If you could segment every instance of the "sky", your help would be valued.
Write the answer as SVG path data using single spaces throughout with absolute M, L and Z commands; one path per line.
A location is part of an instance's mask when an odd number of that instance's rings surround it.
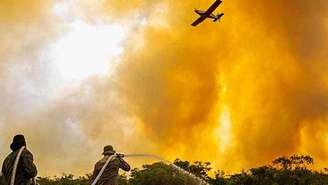
M 121 153 L 149 153 L 159 155 L 168 160 L 180 159 L 210 161 L 216 169 L 224 170 L 230 173 L 265 164 L 282 155 L 303 154 L 313 155 L 317 169 L 328 166 L 328 62 L 328 1 L 322 0 L 312 1 L 308 0 L 224 1 L 216 13 L 225 12 L 221 22 L 215 23 L 207 20 L 196 28 L 189 25 L 198 17 L 193 11 L 196 7 L 205 10 L 214 1 L 210 0 L 160 0 L 0 0 L 0 160 L 10 153 L 9 146 L 14 135 L 20 133 L 26 136 L 28 147 L 33 153 L 41 176 L 51 176 L 66 173 L 81 175 L 91 172 L 94 164 L 100 157 L 104 145 L 111 144 Z M 127 159 L 134 166 L 149 161 L 148 159 Z

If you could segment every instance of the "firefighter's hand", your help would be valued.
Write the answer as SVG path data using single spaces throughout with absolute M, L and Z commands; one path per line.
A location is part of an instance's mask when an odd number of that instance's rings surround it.
M 124 154 L 117 153 L 116 156 L 118 156 L 120 158 L 124 158 Z

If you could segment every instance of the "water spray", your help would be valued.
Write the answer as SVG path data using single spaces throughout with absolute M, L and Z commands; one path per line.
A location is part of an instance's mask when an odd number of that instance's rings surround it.
M 189 176 L 190 177 L 195 180 L 201 183 L 199 184 L 201 185 L 210 185 L 207 182 L 191 173 L 180 167 L 166 160 L 159 156 L 151 154 L 125 154 L 127 155 L 121 154 L 116 154 L 117 156 L 129 158 L 130 157 L 143 157 L 156 159 L 160 161 L 165 164 L 170 166 L 182 173 Z

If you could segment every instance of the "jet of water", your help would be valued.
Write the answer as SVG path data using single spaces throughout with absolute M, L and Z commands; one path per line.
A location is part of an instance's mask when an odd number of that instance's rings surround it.
M 165 160 L 161 157 L 156 155 L 150 154 L 125 154 L 124 157 L 143 157 L 156 159 L 162 162 L 163 163 L 168 165 L 172 167 L 182 173 L 187 175 L 193 179 L 199 182 L 200 185 L 210 185 L 207 182 L 191 173 L 176 165 L 166 160 Z

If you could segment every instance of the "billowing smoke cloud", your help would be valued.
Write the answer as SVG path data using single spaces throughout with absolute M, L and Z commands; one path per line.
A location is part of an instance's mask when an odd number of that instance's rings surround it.
M 327 108 L 328 102 L 326 77 L 324 77 L 328 69 L 325 61 L 327 45 L 326 12 L 328 6 L 327 2 L 319 1 L 315 3 L 306 0 L 302 1 L 292 1 L 286 2 L 278 1 L 261 2 L 257 1 L 247 5 L 244 1 L 239 2 L 245 11 L 243 20 L 254 25 L 253 29 L 249 27 L 249 31 L 254 33 L 244 39 L 244 42 L 248 40 L 245 61 L 239 62 L 230 75 L 228 81 L 230 87 L 228 95 L 232 115 L 233 129 L 236 145 L 232 150 L 243 154 L 242 158 L 250 165 L 261 164 L 279 155 L 300 152 L 309 153 L 320 160 L 325 159 L 327 154 L 325 135 L 327 128 L 323 123 L 327 120 Z M 237 76 L 242 73 L 242 78 Z M 262 30 L 259 34 L 257 30 Z
M 132 1 L 71 1 L 68 7 L 44 1 L 30 1 L 32 6 L 25 6 L 23 0 L 12 4 L 6 1 L 0 2 L 0 9 L 13 11 L 0 11 L 0 38 L 4 41 L 0 46 L 0 76 L 1 86 L 0 99 L 2 106 L 0 110 L 1 156 L 4 157 L 13 134 L 24 133 L 28 138 L 29 146 L 34 153 L 42 175 L 51 175 L 63 172 L 83 174 L 92 171 L 92 163 L 99 157 L 103 145 L 110 143 L 123 152 L 142 152 L 155 153 L 171 160 L 178 157 L 193 160 L 210 160 L 219 168 L 232 171 L 266 163 L 280 155 L 302 152 L 311 154 L 319 160 L 319 167 L 327 158 L 328 151 L 326 146 L 328 98 L 327 57 L 327 15 L 328 3 L 323 0 L 314 3 L 308 0 L 283 2 L 279 1 L 248 1 L 242 0 L 225 2 L 220 9 L 227 14 L 218 25 L 207 21 L 195 29 L 189 25 L 197 16 L 192 11 L 194 7 L 206 9 L 212 1 Z M 64 80 L 46 53 L 69 29 L 71 24 L 82 20 L 87 24 L 114 23 L 121 26 L 126 32 L 119 44 L 123 52 L 108 60 L 117 62 L 112 72 L 105 75 L 91 75 L 82 79 Z M 82 68 L 82 61 L 67 61 L 72 68 Z

